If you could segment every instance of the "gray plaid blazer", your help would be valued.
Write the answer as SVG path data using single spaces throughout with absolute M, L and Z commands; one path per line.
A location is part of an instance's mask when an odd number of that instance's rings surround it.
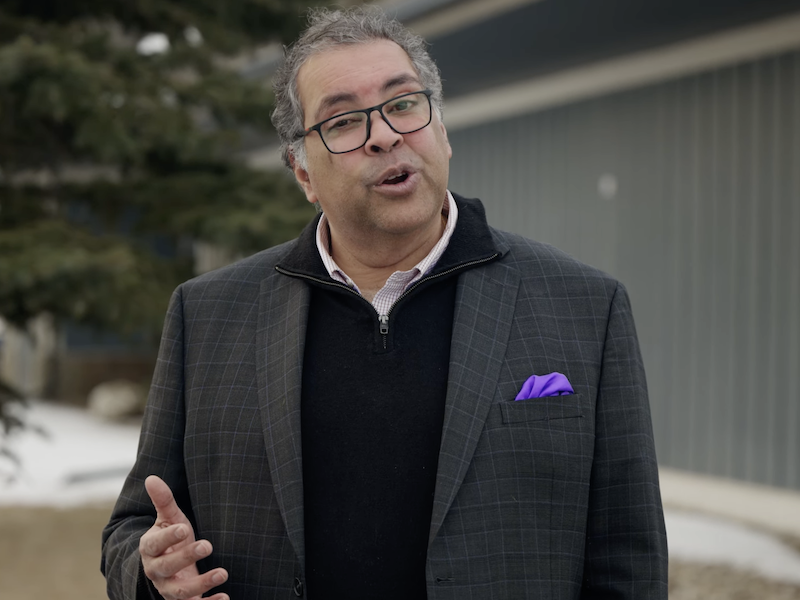
M 447 397 L 426 568 L 429 599 L 572 599 L 605 598 L 641 600 L 667 599 L 667 551 L 645 378 L 627 294 L 619 282 L 551 247 L 511 234 L 490 230 L 501 259 L 463 272 L 458 280 Z M 151 473 L 164 478 L 196 528 L 197 537 L 211 540 L 215 552 L 201 568 L 224 566 L 231 576 L 223 589 L 235 600 L 287 598 L 303 595 L 304 562 L 303 493 L 300 430 L 300 386 L 309 291 L 304 281 L 281 275 L 273 268 L 298 242 L 290 242 L 186 283 L 175 291 L 169 309 L 136 460 L 103 536 L 103 568 L 111 599 L 158 597 L 141 571 L 137 540 L 153 524 L 155 516 L 142 482 Z M 575 395 L 513 401 L 523 382 L 532 374 L 565 373 L 574 388 Z

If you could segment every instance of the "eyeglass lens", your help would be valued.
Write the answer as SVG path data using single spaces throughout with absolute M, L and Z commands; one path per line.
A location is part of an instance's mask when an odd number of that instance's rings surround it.
M 354 150 L 364 145 L 368 136 L 367 126 L 368 120 L 368 113 L 359 111 L 345 114 L 335 117 L 323 123 L 319 131 L 325 144 L 331 152 L 341 153 Z M 425 93 L 414 93 L 395 98 L 383 105 L 381 112 L 391 127 L 398 133 L 402 134 L 414 132 L 427 126 L 431 119 L 431 110 L 429 100 Z M 378 115 L 373 115 L 373 120 Z

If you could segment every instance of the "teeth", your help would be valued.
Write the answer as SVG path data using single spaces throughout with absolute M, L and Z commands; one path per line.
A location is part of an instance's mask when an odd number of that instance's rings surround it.
M 401 179 L 407 176 L 407 173 L 404 172 L 397 175 L 393 176 L 390 177 L 385 180 L 383 180 L 387 183 L 392 183 Z

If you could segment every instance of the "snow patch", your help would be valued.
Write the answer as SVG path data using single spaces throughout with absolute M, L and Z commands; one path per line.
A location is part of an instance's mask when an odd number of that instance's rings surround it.
M 19 469 L 15 469 L 8 464 L 3 465 L 3 476 L 11 471 L 14 475 L 10 481 L 0 482 L 0 505 L 41 505 L 65 507 L 93 503 L 114 501 L 120 492 L 125 477 L 135 461 L 140 425 L 136 423 L 124 424 L 106 421 L 79 408 L 33 401 L 23 414 L 27 423 L 44 432 L 39 434 L 36 430 L 26 430 L 15 435 L 6 443 L 21 462 Z

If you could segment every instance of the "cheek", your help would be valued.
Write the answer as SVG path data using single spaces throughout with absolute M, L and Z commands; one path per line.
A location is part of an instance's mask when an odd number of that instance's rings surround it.
M 324 193 L 325 188 L 335 187 L 337 179 L 335 176 L 336 170 L 327 156 L 315 156 L 309 158 L 309 169 L 308 173 L 311 184 L 317 191 L 317 193 Z
M 310 187 L 314 190 L 315 196 L 323 210 L 334 210 L 340 206 L 344 208 L 348 205 L 354 204 L 362 193 L 358 179 L 353 170 L 349 169 L 346 161 L 336 160 L 331 161 L 324 157 L 322 159 L 311 164 L 308 176 Z M 348 198 L 346 206 L 341 204 L 340 198 Z
M 441 130 L 436 130 L 435 134 L 430 141 L 436 147 L 430 148 L 431 156 L 436 156 L 440 162 L 447 163 L 452 156 L 452 149 L 445 133 Z

